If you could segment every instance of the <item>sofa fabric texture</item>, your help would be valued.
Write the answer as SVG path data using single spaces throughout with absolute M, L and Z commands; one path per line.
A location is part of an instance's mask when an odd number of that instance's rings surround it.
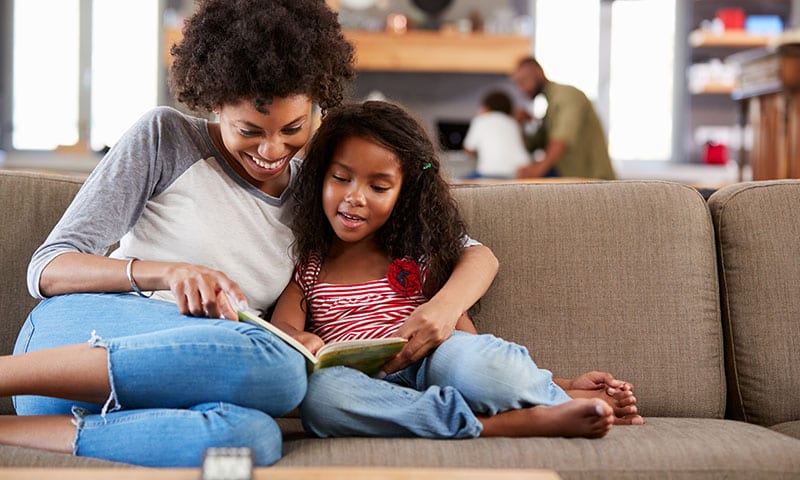
M 723 478 L 727 479 L 796 478 L 800 475 L 800 460 L 797 456 L 797 440 L 751 424 L 726 420 L 706 419 L 649 417 L 641 428 L 624 427 L 614 428 L 602 441 L 556 438 L 480 438 L 472 440 L 458 440 L 343 438 L 325 439 L 299 438 L 284 442 L 284 458 L 277 465 L 284 466 L 355 465 L 378 466 L 468 467 L 481 468 L 543 468 L 555 470 L 565 479 L 620 478 L 630 479 L 653 478 Z
M 651 415 L 723 418 L 725 403 L 723 356 L 712 225 L 704 200 L 695 190 L 681 185 L 659 182 L 487 186 L 456 188 L 455 193 L 473 237 L 490 247 L 500 260 L 500 270 L 491 289 L 482 299 L 475 317 L 478 329 L 525 345 L 538 365 L 568 378 L 590 370 L 605 370 L 634 383 L 640 408 Z M 683 392 L 680 397 L 666 392 Z
M 55 174 L 41 174 L 33 172 L 16 172 L 0 171 L 0 225 L 4 226 L 0 240 L 0 257 L 3 267 L 0 271 L 0 345 L 2 354 L 11 354 L 21 326 L 28 314 L 38 302 L 27 293 L 26 279 L 27 264 L 35 250 L 45 239 L 83 183 L 80 177 Z M 10 398 L 0 398 L 0 414 L 14 413 Z
M 798 362 L 800 347 L 800 195 L 796 181 L 787 180 L 734 185 L 710 196 L 709 203 L 716 226 L 720 277 L 723 323 L 726 332 L 728 353 L 727 368 L 730 390 L 729 405 L 732 416 L 752 423 L 769 426 L 800 419 L 800 366 Z
M 566 378 L 590 370 L 606 370 L 634 383 L 644 426 L 615 427 L 604 439 L 526 438 L 482 438 L 467 440 L 364 438 L 317 439 L 304 434 L 298 418 L 278 418 L 284 437 L 282 466 L 374 466 L 548 468 L 556 470 L 562 478 L 800 478 L 800 235 L 800 181 L 754 182 L 723 188 L 706 200 L 696 190 L 681 184 L 656 181 L 616 181 L 608 182 L 458 186 L 453 189 L 472 236 L 492 248 L 501 264 L 492 288 L 473 311 L 478 329 L 525 345 L 538 365 Z M 5 228 L 0 240 L 0 354 L 10 354 L 19 328 L 36 302 L 26 293 L 25 272 L 31 254 L 44 239 L 80 187 L 81 178 L 57 174 L 0 170 L 0 220 Z M 0 466 L 127 466 L 123 464 L 0 445 Z M 1 413 L 13 414 L 11 403 L 5 397 L 0 404 Z

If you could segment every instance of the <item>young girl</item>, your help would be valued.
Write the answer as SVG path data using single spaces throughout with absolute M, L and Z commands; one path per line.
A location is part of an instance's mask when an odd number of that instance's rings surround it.
M 331 111 L 312 141 L 298 180 L 295 232 L 299 262 L 293 280 L 279 298 L 272 321 L 314 351 L 327 342 L 355 338 L 407 336 L 403 329 L 405 316 L 435 295 L 452 270 L 466 236 L 464 224 L 443 178 L 432 145 L 421 126 L 398 106 L 380 102 L 368 102 Z M 419 436 L 435 438 L 463 438 L 481 436 L 605 436 L 617 417 L 626 417 L 622 423 L 640 423 L 630 385 L 596 371 L 561 384 L 583 398 L 574 399 L 553 381 L 550 372 L 537 368 L 525 348 L 489 335 L 478 335 L 465 313 L 451 336 L 426 358 L 379 380 L 347 367 L 331 367 L 312 374 L 301 410 L 305 429 L 319 436 Z

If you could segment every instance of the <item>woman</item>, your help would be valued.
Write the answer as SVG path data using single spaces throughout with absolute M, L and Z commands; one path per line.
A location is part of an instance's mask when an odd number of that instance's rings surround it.
M 219 122 L 208 122 L 162 106 L 143 116 L 102 160 L 44 244 L 34 253 L 27 281 L 32 295 L 45 299 L 30 315 L 19 336 L 14 356 L 0 358 L 0 395 L 14 395 L 18 417 L 0 418 L 0 442 L 150 466 L 198 466 L 204 449 L 213 446 L 253 447 L 256 465 L 269 465 L 280 459 L 281 434 L 273 419 L 297 406 L 305 394 L 306 376 L 302 357 L 273 336 L 256 327 L 225 320 L 236 318 L 230 300 L 264 311 L 271 306 L 291 277 L 290 195 L 298 162 L 295 157 L 309 139 L 314 102 L 323 110 L 341 103 L 353 74 L 353 48 L 342 36 L 335 14 L 319 0 L 206 0 L 186 23 L 183 41 L 173 48 L 172 85 L 176 97 L 194 110 L 216 111 Z M 396 360 L 396 369 L 429 351 L 449 335 L 458 316 L 487 289 L 497 262 L 486 247 L 467 248 L 441 300 L 412 314 L 408 348 Z M 119 241 L 119 247 L 106 257 L 107 248 Z

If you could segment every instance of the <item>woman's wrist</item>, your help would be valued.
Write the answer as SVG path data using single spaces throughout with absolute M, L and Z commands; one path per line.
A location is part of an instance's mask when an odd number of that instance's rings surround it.
M 149 291 L 170 290 L 170 279 L 178 269 L 188 264 L 177 262 L 161 262 L 136 259 L 132 265 L 132 275 L 135 282 L 139 289 L 146 294 Z
M 455 295 L 450 295 L 442 288 L 434 297 L 430 299 L 428 303 L 440 312 L 448 312 L 442 316 L 443 318 L 454 319 L 455 322 L 468 310 L 469 306 L 464 306 L 462 299 Z M 453 322 L 453 327 L 456 325 Z
M 133 263 L 139 260 L 136 258 L 131 258 L 126 265 L 126 275 L 132 291 L 141 297 L 148 298 L 152 296 L 155 290 L 153 290 L 146 294 L 142 292 L 137 283 L 133 274 Z

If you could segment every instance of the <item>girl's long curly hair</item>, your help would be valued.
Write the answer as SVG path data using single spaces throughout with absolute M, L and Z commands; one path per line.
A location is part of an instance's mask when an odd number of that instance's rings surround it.
M 182 40 L 170 48 L 174 59 L 170 73 L 170 86 L 175 97 L 194 111 L 211 111 L 216 107 L 251 99 L 260 112 L 274 99 L 304 93 L 323 110 L 340 104 L 344 99 L 347 87 L 354 76 L 354 49 L 342 34 L 337 15 L 321 0 L 205 0 L 200 2 L 197 11 L 185 22 Z
M 334 238 L 334 233 L 322 209 L 322 192 L 325 175 L 335 151 L 347 138 L 358 137 L 372 141 L 392 151 L 399 160 L 403 178 L 400 194 L 389 219 L 376 233 L 377 240 L 390 258 L 402 258 L 407 256 L 424 263 L 426 273 L 423 291 L 428 298 L 432 297 L 448 279 L 462 251 L 466 229 L 448 184 L 441 174 L 441 167 L 433 145 L 423 127 L 402 108 L 386 102 L 370 101 L 360 104 L 351 104 L 329 111 L 310 143 L 298 177 L 294 198 L 296 202 L 292 229 L 296 238 L 295 249 L 300 262 L 306 263 L 312 254 L 326 255 Z

